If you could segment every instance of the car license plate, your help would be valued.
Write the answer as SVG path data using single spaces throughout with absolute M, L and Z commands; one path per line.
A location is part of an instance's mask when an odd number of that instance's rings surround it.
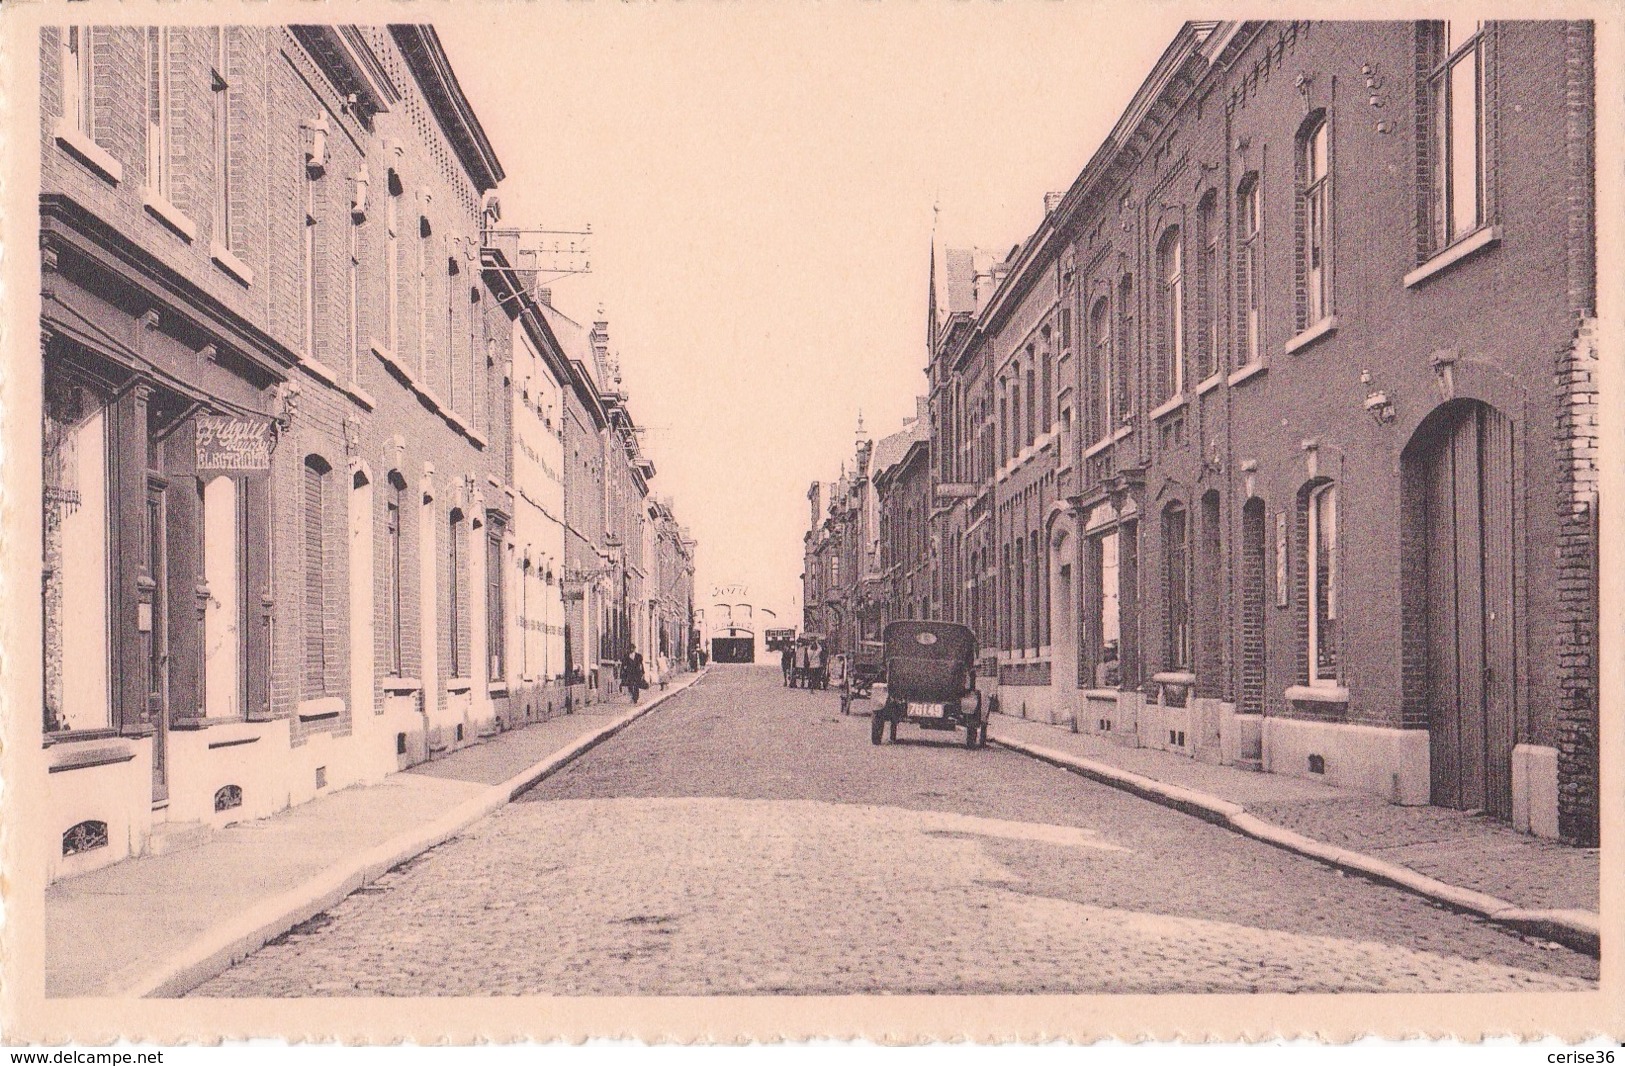
M 910 702 L 908 706 L 909 715 L 915 717 L 940 718 L 944 716 L 944 708 L 941 704 L 918 703 Z

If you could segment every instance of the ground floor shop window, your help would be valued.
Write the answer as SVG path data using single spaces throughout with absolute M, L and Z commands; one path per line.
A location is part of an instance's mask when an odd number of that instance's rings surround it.
M 1165 667 L 1169 669 L 1188 668 L 1190 664 L 1191 636 L 1188 584 L 1188 523 L 1185 508 L 1178 503 L 1169 505 L 1164 511 L 1162 524 L 1165 627 Z
M 237 478 L 220 474 L 199 485 L 202 502 L 202 544 L 206 597 L 203 601 L 203 668 L 206 716 L 213 717 L 235 717 L 243 714 L 243 639 L 246 629 L 244 584 L 245 556 L 243 511 L 245 498 Z
M 302 694 L 306 700 L 326 696 L 327 639 L 326 628 L 326 610 L 328 594 L 327 567 L 327 484 L 331 466 L 319 456 L 310 455 L 305 458 L 302 471 L 304 583 L 303 638 L 304 662 Z
M 1311 493 L 1308 502 L 1308 540 L 1306 558 L 1310 569 L 1308 588 L 1308 657 L 1311 685 L 1336 686 L 1338 673 L 1337 632 L 1338 598 L 1337 492 L 1335 484 L 1318 485 Z
M 1102 688 L 1115 687 L 1121 682 L 1121 628 L 1119 566 L 1119 533 L 1114 530 L 1090 538 L 1088 556 L 1088 594 L 1089 614 L 1086 627 L 1086 640 L 1091 653 L 1088 660 L 1092 665 L 1092 685 Z
M 104 397 L 84 385 L 58 380 L 47 380 L 44 419 L 44 616 L 45 662 L 44 727 L 46 732 L 104 729 L 114 726 L 109 678 L 109 519 L 108 414 Z
M 507 622 L 503 586 L 502 548 L 507 524 L 500 516 L 488 512 L 486 526 L 487 639 L 488 677 L 494 681 L 506 678 L 506 638 Z

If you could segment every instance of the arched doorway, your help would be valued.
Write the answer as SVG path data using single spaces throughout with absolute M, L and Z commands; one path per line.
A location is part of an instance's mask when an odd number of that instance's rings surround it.
M 1497 409 L 1476 400 L 1457 400 L 1439 407 L 1418 428 L 1403 455 L 1407 572 L 1403 583 L 1406 632 L 1425 647 L 1424 672 L 1407 671 L 1407 703 L 1424 711 L 1430 735 L 1431 803 L 1459 809 L 1482 810 L 1504 819 L 1512 813 L 1511 756 L 1516 739 L 1517 653 L 1515 634 L 1514 442 L 1511 422 Z

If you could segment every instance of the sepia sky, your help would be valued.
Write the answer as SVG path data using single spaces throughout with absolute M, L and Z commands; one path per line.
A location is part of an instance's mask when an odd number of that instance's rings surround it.
M 584 323 L 603 305 L 636 418 L 658 471 L 652 490 L 674 496 L 677 514 L 699 540 L 697 606 L 709 607 L 714 584 L 746 583 L 753 602 L 798 625 L 802 539 L 810 481 L 833 479 L 851 453 L 858 410 L 875 440 L 898 429 L 924 387 L 926 296 L 934 202 L 943 243 L 1007 250 L 1039 224 L 1044 191 L 1067 189 L 1180 25 L 1172 11 L 1074 2 L 1008 4 L 674 5 L 583 4 L 468 7 L 436 24 L 452 63 L 508 174 L 501 190 L 504 225 L 577 229 L 590 222 L 592 273 L 553 282 L 554 304 Z

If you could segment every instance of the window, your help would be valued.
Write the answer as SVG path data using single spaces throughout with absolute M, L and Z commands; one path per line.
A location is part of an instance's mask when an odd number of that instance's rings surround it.
M 1338 587 L 1337 502 L 1336 485 L 1328 483 L 1316 487 L 1309 496 L 1307 564 L 1312 568 L 1308 585 L 1308 626 L 1310 685 L 1336 686 L 1338 670 L 1337 643 Z
M 1158 375 L 1159 395 L 1165 400 L 1181 395 L 1184 391 L 1183 312 L 1184 288 L 1181 235 L 1178 227 L 1169 227 L 1158 244 Z
M 1219 348 L 1223 302 L 1220 289 L 1219 264 L 1219 229 L 1216 216 L 1216 195 L 1210 192 L 1200 203 L 1198 213 L 1201 248 L 1199 295 L 1202 310 L 1200 346 L 1197 355 L 1198 362 L 1196 378 L 1203 382 L 1220 368 Z
M 1008 386 L 1006 382 L 1000 381 L 999 410 L 999 458 L 1001 462 L 1010 454 L 1009 447 L 1010 432 L 1009 421 L 1009 407 Z
M 1175 503 L 1164 509 L 1162 525 L 1164 564 L 1166 663 L 1168 669 L 1187 669 L 1191 662 L 1191 641 L 1188 584 L 1188 527 L 1186 511 L 1182 505 Z
M 430 241 L 432 234 L 431 224 L 427 216 L 419 215 L 419 239 L 417 243 L 416 336 L 419 357 L 418 366 L 420 380 L 428 381 L 430 343 L 428 328 Z
M 1042 421 L 1041 428 L 1046 433 L 1051 427 L 1055 419 L 1055 410 L 1053 386 L 1053 361 L 1051 353 L 1046 349 L 1043 354 L 1041 362 L 1042 408 L 1041 417 Z
M 402 509 L 405 482 L 399 472 L 392 472 L 388 480 L 389 488 L 385 504 L 385 561 L 387 586 L 385 599 L 386 613 L 386 672 L 388 676 L 399 677 L 403 675 L 403 621 L 402 617 L 403 589 Z
M 246 629 L 243 560 L 242 494 L 237 479 L 222 474 L 199 486 L 203 519 L 201 534 L 205 584 L 208 591 L 203 620 L 204 713 L 210 717 L 235 717 L 243 714 L 244 704 L 242 660 L 243 640 Z
M 1302 177 L 1302 233 L 1303 313 L 1300 328 L 1311 327 L 1331 314 L 1330 265 L 1330 190 L 1329 123 L 1323 115 L 1312 121 L 1300 138 L 1300 173 Z
M 403 190 L 399 177 L 394 170 L 389 170 L 387 178 L 387 196 L 385 202 L 385 344 L 391 353 L 399 355 L 399 228 L 400 200 Z
M 171 106 L 170 69 L 170 27 L 148 27 L 147 34 L 147 184 L 150 191 L 167 200 L 171 199 L 172 187 L 171 162 L 172 153 L 170 112 Z
M 1119 285 L 1119 340 L 1113 352 L 1113 372 L 1111 376 L 1117 390 L 1114 414 L 1125 422 L 1134 411 L 1135 374 L 1138 356 L 1132 275 L 1124 275 Z
M 1036 650 L 1045 643 L 1046 627 L 1044 592 L 1046 583 L 1043 579 L 1043 555 L 1039 548 L 1038 532 L 1032 531 L 1028 535 L 1029 600 L 1030 637 L 1028 645 Z
M 62 73 L 63 117 L 68 127 L 92 138 L 94 130 L 94 120 L 92 32 L 89 26 L 72 26 L 62 30 Z
M 218 27 L 216 31 L 215 52 L 211 74 L 213 113 L 213 136 L 214 198 L 213 225 L 214 239 L 222 248 L 231 249 L 231 216 L 230 163 L 231 147 L 229 57 L 229 40 L 227 27 Z
M 318 266 L 323 249 L 319 247 L 319 221 L 320 169 L 307 164 L 303 169 L 303 194 L 304 218 L 302 252 L 302 277 L 301 306 L 304 354 L 310 358 L 317 358 L 319 301 Z
M 1019 536 L 1015 539 L 1013 564 L 1015 583 L 1012 593 L 1013 613 L 1009 644 L 1011 650 L 1025 649 L 1026 643 L 1027 621 L 1027 565 L 1024 539 Z
M 464 517 L 462 511 L 452 508 L 448 520 L 447 554 L 448 576 L 448 600 L 449 676 L 456 679 L 465 675 L 467 664 L 462 630 L 465 614 L 462 603 L 465 587 L 462 577 L 463 560 Z
M 360 308 L 360 291 L 361 223 L 365 217 L 366 175 L 364 170 L 356 175 L 356 191 L 348 213 L 349 223 L 347 236 L 348 254 L 346 265 L 346 316 L 345 343 L 347 378 L 352 385 L 358 383 L 359 369 L 359 351 L 361 331 Z
M 1430 161 L 1431 168 L 1430 207 L 1433 247 L 1440 250 L 1478 227 L 1485 220 L 1485 143 L 1482 83 L 1484 78 L 1484 38 L 1482 22 L 1446 21 L 1433 23 L 1429 28 L 1435 64 L 1428 80 L 1431 128 Z
M 1089 328 L 1092 345 L 1091 386 L 1089 430 L 1091 440 L 1102 439 L 1111 433 L 1113 427 L 1112 410 L 1114 395 L 1111 359 L 1111 328 L 1108 299 L 1100 298 L 1095 301 L 1090 313 Z
M 317 455 L 306 456 L 303 472 L 304 595 L 303 618 L 304 669 L 302 695 L 306 700 L 326 695 L 326 601 L 327 597 L 325 536 L 326 530 L 325 495 L 329 465 Z
M 457 410 L 454 349 L 455 345 L 457 302 L 454 296 L 458 287 L 457 278 L 461 271 L 455 255 L 448 254 L 446 260 L 447 264 L 446 307 L 446 375 L 445 380 L 447 405 L 453 410 Z
M 1238 353 L 1243 365 L 1252 365 L 1259 361 L 1261 353 L 1259 296 L 1261 289 L 1262 238 L 1261 185 L 1257 174 L 1250 174 L 1243 179 L 1238 192 L 1237 218 L 1239 234 L 1237 264 L 1239 345 Z
M 1084 619 L 1086 646 L 1080 660 L 1092 667 L 1093 675 L 1086 682 L 1100 688 L 1115 687 L 1121 680 L 1121 665 L 1119 659 L 1121 636 L 1118 565 L 1118 532 L 1111 530 L 1089 538 L 1086 558 L 1087 614 Z
M 1027 405 L 1025 422 L 1026 430 L 1022 446 L 1029 447 L 1034 443 L 1039 428 L 1038 423 L 1039 416 L 1033 352 L 1030 346 L 1027 353 L 1028 365 L 1026 371 L 1025 392 Z
M 110 657 L 110 502 L 108 410 L 102 397 L 52 374 L 48 362 L 45 387 L 43 456 L 45 685 L 43 719 L 45 732 L 112 728 Z

